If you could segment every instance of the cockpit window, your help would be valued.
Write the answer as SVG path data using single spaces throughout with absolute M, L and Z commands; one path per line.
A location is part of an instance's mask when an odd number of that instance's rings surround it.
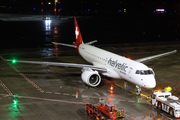
M 136 74 L 139 74 L 141 72 L 138 70 L 137 69 Z
M 154 73 L 150 70 L 138 70 L 137 69 L 136 74 L 145 75 L 149 75 Z

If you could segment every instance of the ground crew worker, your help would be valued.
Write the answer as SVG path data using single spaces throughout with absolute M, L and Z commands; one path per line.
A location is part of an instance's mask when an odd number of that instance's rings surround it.
M 96 120 L 99 120 L 98 114 L 96 117 Z
M 96 120 L 99 120 L 100 116 L 99 112 L 96 117 Z
M 125 117 L 124 109 L 122 108 L 121 110 L 120 117 Z
M 103 115 L 101 119 L 104 120 L 105 120 L 105 117 Z
M 170 86 L 168 86 L 164 88 L 164 91 L 170 92 L 172 89 Z
M 122 110 L 122 113 L 124 113 L 124 109 L 122 108 L 121 112 Z

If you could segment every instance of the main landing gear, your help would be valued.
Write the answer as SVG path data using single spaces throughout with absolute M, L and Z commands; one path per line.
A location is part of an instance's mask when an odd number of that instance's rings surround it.
M 128 82 L 124 81 L 124 90 L 128 89 L 127 88 L 127 83 Z

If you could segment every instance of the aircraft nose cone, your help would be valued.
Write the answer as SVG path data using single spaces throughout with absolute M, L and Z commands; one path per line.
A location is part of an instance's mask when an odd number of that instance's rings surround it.
M 154 88 L 156 86 L 156 82 L 155 78 L 150 80 L 151 81 L 148 85 L 149 88 Z
M 153 89 L 156 85 L 156 81 L 154 80 L 151 85 Z

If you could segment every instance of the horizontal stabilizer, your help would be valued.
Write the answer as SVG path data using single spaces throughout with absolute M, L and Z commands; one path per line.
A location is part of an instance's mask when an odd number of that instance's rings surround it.
M 68 44 L 61 43 L 53 42 L 51 43 L 64 46 L 76 48 L 76 46 Z
M 94 43 L 98 41 L 97 40 L 93 40 L 95 41 L 88 42 L 84 44 L 89 44 L 89 45 Z

